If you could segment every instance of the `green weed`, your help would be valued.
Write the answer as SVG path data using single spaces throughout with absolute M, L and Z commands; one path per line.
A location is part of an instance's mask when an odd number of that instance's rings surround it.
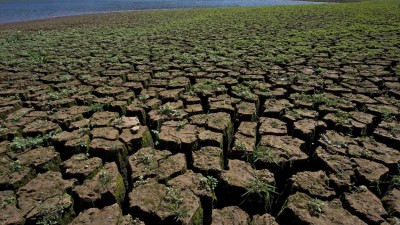
M 27 137 L 25 138 L 16 136 L 11 143 L 9 145 L 10 149 L 18 152 L 32 148 L 41 146 L 46 143 L 45 142 L 51 138 L 57 133 L 58 133 L 58 129 L 57 131 L 50 132 L 44 135 L 39 135 L 35 137 Z
M 239 140 L 235 140 L 234 144 L 234 148 L 236 151 L 245 152 L 248 150 L 247 147 L 247 146 L 243 141 Z
M 160 114 L 168 116 L 178 116 L 180 115 L 180 111 L 173 108 L 168 104 L 163 104 L 165 105 L 160 106 L 158 110 Z
M 60 196 L 60 202 L 56 204 L 42 207 L 39 209 L 39 213 L 41 217 L 36 223 L 38 225 L 53 225 L 60 224 L 62 217 L 66 211 L 68 207 L 67 205 L 62 203 L 63 196 Z
M 203 177 L 200 181 L 202 188 L 203 188 L 209 192 L 213 193 L 212 194 L 212 197 L 213 201 L 216 201 L 217 199 L 215 192 L 215 189 L 218 185 L 218 180 L 212 176 L 205 176 L 207 177 Z
M 242 198 L 244 198 L 243 202 L 251 195 L 255 194 L 258 197 L 263 200 L 264 206 L 265 209 L 270 210 L 273 202 L 272 194 L 277 194 L 275 186 L 269 184 L 264 181 L 257 176 L 257 175 L 253 174 L 253 178 L 246 181 L 246 191 L 242 196 Z
M 7 197 L 7 198 L 0 202 L 0 209 L 2 209 L 6 207 L 8 205 L 16 201 L 15 197 L 11 196 L 12 197 Z
M 18 160 L 16 160 L 9 163 L 9 169 L 10 173 L 19 172 L 22 170 L 21 162 Z
M 177 128 L 176 128 L 178 131 L 182 129 L 183 129 L 184 126 L 188 124 L 188 120 L 186 118 L 185 120 L 179 121 L 177 124 Z
M 313 216 L 319 217 L 320 215 L 324 213 L 324 211 L 325 203 L 320 200 L 315 198 L 307 203 L 307 206 L 310 213 Z
M 110 174 L 106 174 L 108 173 L 104 170 L 101 170 L 99 173 L 99 177 L 98 182 L 94 188 L 92 189 L 96 192 L 98 192 L 107 186 L 112 180 L 113 176 Z
M 276 155 L 269 147 L 265 146 L 259 146 L 253 151 L 246 153 L 244 156 L 247 160 L 253 164 L 259 161 L 260 160 L 264 160 L 269 163 L 278 164 L 278 160 Z
M 166 194 L 164 198 L 164 200 L 167 204 L 167 207 L 170 209 L 173 214 L 176 221 L 179 221 L 179 219 L 189 216 L 187 211 L 186 209 L 182 207 L 183 200 L 184 200 L 181 194 L 181 189 L 177 188 L 169 187 L 167 187 Z

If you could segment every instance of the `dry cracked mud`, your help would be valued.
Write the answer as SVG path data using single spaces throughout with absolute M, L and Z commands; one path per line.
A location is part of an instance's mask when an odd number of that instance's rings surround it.
M 251 21 L 238 28 L 231 22 L 226 22 L 231 32 L 226 32 L 220 25 L 210 31 L 199 25 L 198 32 L 180 27 L 177 38 L 157 33 L 132 34 L 125 39 L 118 37 L 119 45 L 114 45 L 114 31 L 109 28 L 103 38 L 87 37 L 97 45 L 87 45 L 85 38 L 79 41 L 68 35 L 54 47 L 53 60 L 34 52 L 19 52 L 20 63 L 0 61 L 0 224 L 8 225 L 15 224 L 183 224 L 187 225 L 254 224 L 399 224 L 400 219 L 400 98 L 399 39 L 392 36 L 391 29 L 359 35 L 362 40 L 376 39 L 381 42 L 391 41 L 387 48 L 373 58 L 363 57 L 344 58 L 340 53 L 357 53 L 356 49 L 346 49 L 339 43 L 359 38 L 344 34 L 337 38 L 310 39 L 302 44 L 313 49 L 312 53 L 302 53 L 302 47 L 292 51 L 289 60 L 270 59 L 264 53 L 265 49 L 273 49 L 272 42 L 265 40 L 271 37 L 269 22 Z M 20 25 L 34 30 L 48 26 L 45 35 L 52 35 L 52 24 L 39 23 Z M 235 29 L 243 29 L 261 39 L 251 45 L 246 41 L 248 33 L 240 31 L 233 36 Z M 40 35 L 30 33 L 20 37 L 27 41 Z M 230 49 L 213 45 L 218 44 L 236 43 Z M 274 49 L 275 57 L 291 48 Z M 118 51 L 118 60 L 108 60 L 114 54 L 107 49 Z M 28 48 L 19 40 L 6 36 L 23 48 Z M 220 53 L 212 56 L 206 55 L 219 49 Z M 335 46 L 339 49 L 326 50 L 325 46 Z M 141 41 L 154 45 L 140 45 Z M 89 47 L 88 52 L 77 51 Z M 295 25 L 285 24 L 294 30 Z M 185 54 L 198 55 L 199 59 Z M 33 58 L 32 64 L 25 60 Z M 392 51 L 399 53 L 395 58 Z

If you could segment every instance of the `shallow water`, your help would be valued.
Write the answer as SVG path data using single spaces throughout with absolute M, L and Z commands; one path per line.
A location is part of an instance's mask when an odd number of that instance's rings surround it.
M 255 6 L 282 5 L 305 4 L 311 4 L 311 2 L 284 0 L 0 0 L 0 23 L 56 17 L 62 16 L 109 12 L 138 10 L 161 9 L 186 8 L 195 8 L 202 7 L 206 8 L 211 7 Z

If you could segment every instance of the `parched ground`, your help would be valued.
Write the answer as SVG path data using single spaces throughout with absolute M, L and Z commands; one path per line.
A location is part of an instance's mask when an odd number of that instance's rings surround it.
M 156 11 L 81 16 L 40 21 L 0 25 L 0 224 L 286 224 L 400 224 L 400 0 L 383 0 L 374 2 L 320 5 Z

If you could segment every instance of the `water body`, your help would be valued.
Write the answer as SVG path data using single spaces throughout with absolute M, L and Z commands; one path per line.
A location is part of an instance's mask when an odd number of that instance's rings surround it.
M 311 2 L 284 0 L 0 0 L 0 23 L 12 22 L 65 16 L 86 14 L 99 13 L 142 10 L 159 9 L 197 8 L 223 7 L 246 6 L 259 6 L 282 5 L 305 4 L 312 4 Z

